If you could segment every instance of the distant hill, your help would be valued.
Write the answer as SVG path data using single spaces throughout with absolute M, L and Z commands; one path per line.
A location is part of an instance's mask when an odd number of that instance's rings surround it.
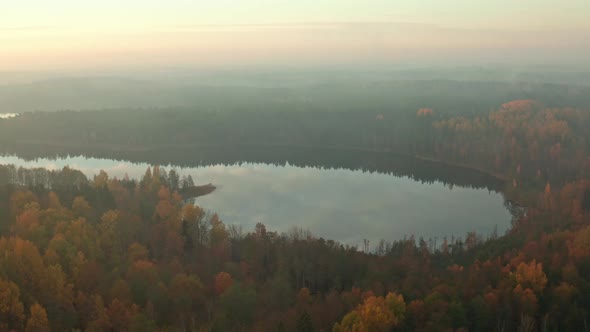
M 265 79 L 258 85 L 236 80 L 214 80 L 210 77 L 202 80 L 196 78 L 180 80 L 166 79 L 132 79 L 116 77 L 65 78 L 40 81 L 26 84 L 0 85 L 0 113 L 39 111 L 164 108 L 186 108 L 221 111 L 230 110 L 266 110 L 289 111 L 326 110 L 340 111 L 349 110 L 365 110 L 378 111 L 396 109 L 413 109 L 436 106 L 438 110 L 447 111 L 461 110 L 486 111 L 508 100 L 523 99 L 536 99 L 545 105 L 585 107 L 590 105 L 590 86 L 516 81 L 500 81 L 433 79 L 406 79 L 410 72 L 396 76 L 377 75 L 373 77 L 338 76 L 313 80 L 295 80 Z M 425 76 L 416 71 L 415 77 Z

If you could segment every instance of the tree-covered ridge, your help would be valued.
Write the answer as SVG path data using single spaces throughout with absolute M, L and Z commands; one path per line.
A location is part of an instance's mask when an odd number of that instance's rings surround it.
M 70 169 L 51 172 L 56 179 L 66 177 L 72 182 L 50 187 L 26 183 L 6 183 L 1 186 L 7 207 L 2 218 L 4 232 L 0 241 L 1 329 L 104 330 L 124 331 L 180 330 L 389 331 L 425 331 L 454 330 L 487 331 L 496 329 L 513 330 L 527 326 L 552 330 L 584 330 L 589 317 L 590 267 L 590 217 L 584 208 L 590 183 L 580 182 L 544 191 L 506 236 L 484 239 L 472 232 L 463 239 L 445 239 L 439 246 L 412 238 L 391 243 L 383 242 L 371 249 L 346 247 L 336 242 L 314 237 L 306 231 L 295 229 L 285 235 L 270 231 L 260 223 L 249 233 L 234 225 L 225 225 L 217 216 L 184 201 L 177 191 L 176 177 L 156 167 L 148 170 L 140 181 L 109 178 L 104 171 L 90 180 Z

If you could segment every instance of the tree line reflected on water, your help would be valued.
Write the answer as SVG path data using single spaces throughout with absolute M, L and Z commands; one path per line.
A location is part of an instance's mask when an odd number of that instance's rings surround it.
M 500 192 L 506 183 L 491 175 L 475 170 L 434 161 L 424 160 L 411 156 L 387 152 L 357 151 L 315 148 L 295 148 L 267 147 L 263 148 L 234 146 L 222 148 L 173 148 L 156 150 L 130 151 L 119 151 L 94 149 L 90 151 L 83 149 L 59 147 L 50 148 L 30 145 L 17 147 L 13 146 L 1 148 L 0 153 L 7 155 L 15 155 L 28 161 L 44 158 L 51 159 L 60 159 L 75 156 L 79 156 L 149 164 L 185 168 L 223 164 L 230 165 L 245 163 L 260 163 L 277 166 L 290 165 L 300 167 L 313 167 L 325 169 L 346 169 L 389 174 L 400 177 L 408 177 L 418 182 L 427 183 L 440 182 L 451 188 L 456 186 Z

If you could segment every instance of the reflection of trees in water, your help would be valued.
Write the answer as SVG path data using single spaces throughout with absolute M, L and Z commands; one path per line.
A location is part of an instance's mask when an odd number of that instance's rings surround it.
M 339 168 L 389 174 L 401 177 L 408 177 L 423 183 L 440 182 L 451 187 L 456 186 L 500 191 L 503 187 L 503 182 L 489 175 L 479 171 L 432 161 L 421 160 L 410 156 L 388 153 L 317 148 L 292 148 L 270 147 L 260 148 L 233 146 L 202 148 L 172 148 L 157 150 L 133 151 L 116 151 L 100 149 L 26 146 L 15 148 L 4 148 L 1 152 L 9 154 L 15 154 L 26 160 L 33 160 L 39 158 L 66 158 L 72 156 L 80 156 L 128 161 L 135 163 L 146 163 L 154 165 L 172 165 L 180 167 L 193 167 L 220 164 L 230 165 L 244 163 L 262 163 L 279 166 L 287 164 L 300 167 L 314 167 L 330 169 L 335 169 Z

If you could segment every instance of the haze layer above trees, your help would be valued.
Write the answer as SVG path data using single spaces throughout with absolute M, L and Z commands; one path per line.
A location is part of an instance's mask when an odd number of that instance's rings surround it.
M 590 86 L 588 71 L 582 68 L 527 67 L 523 68 L 501 67 L 467 67 L 442 69 L 389 69 L 301 71 L 259 71 L 190 72 L 176 71 L 127 73 L 89 77 L 70 77 L 50 76 L 32 81 L 18 80 L 19 75 L 0 74 L 0 79 L 6 78 L 5 82 L 19 82 L 0 85 L 0 112 L 7 113 L 33 111 L 80 110 L 126 108 L 131 109 L 180 107 L 208 111 L 255 110 L 290 111 L 313 110 L 345 111 L 356 110 L 400 110 L 430 105 L 438 109 L 451 111 L 458 108 L 482 109 L 486 111 L 508 100 L 521 99 L 536 99 L 548 106 L 582 106 L 588 102 Z

